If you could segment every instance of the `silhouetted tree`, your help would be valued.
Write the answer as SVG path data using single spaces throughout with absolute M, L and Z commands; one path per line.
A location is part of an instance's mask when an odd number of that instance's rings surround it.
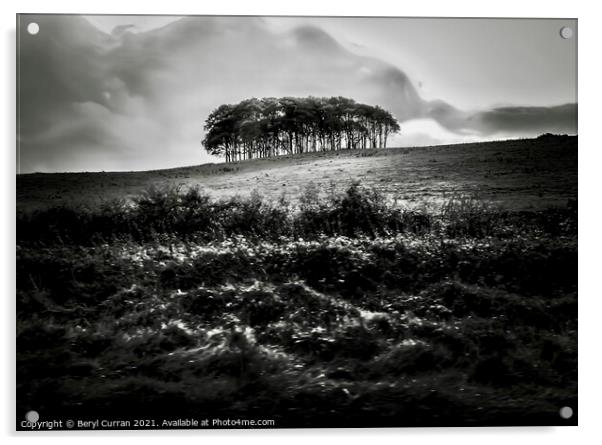
M 322 98 L 310 97 L 304 98 L 285 97 L 279 98 L 247 99 L 235 105 L 222 105 L 210 113 L 205 122 L 204 129 L 206 133 L 202 143 L 209 154 L 225 157 L 226 162 L 308 152 L 350 149 L 386 148 L 388 136 L 401 130 L 399 124 L 389 112 L 379 107 L 357 103 L 352 99 L 341 97 Z

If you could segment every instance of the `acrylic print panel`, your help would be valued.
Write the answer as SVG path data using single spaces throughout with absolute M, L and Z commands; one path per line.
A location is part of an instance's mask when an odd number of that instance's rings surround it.
M 265 428 L 547 425 L 577 425 L 577 21 L 573 19 L 499 19 L 53 15 L 18 15 L 17 294 L 17 429 Z

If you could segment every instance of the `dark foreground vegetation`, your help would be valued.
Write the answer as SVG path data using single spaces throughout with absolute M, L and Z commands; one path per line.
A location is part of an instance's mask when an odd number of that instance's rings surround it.
M 576 424 L 577 416 L 563 421 L 557 412 L 565 405 L 577 410 L 577 217 L 575 201 L 562 208 L 534 211 L 506 212 L 469 197 L 457 196 L 435 213 L 397 209 L 374 191 L 353 183 L 343 195 L 322 193 L 310 185 L 294 207 L 285 201 L 270 203 L 255 194 L 251 198 L 214 201 L 197 190 L 150 189 L 132 203 L 112 202 L 93 208 L 59 207 L 17 215 L 17 414 L 33 409 L 43 414 L 66 418 L 224 418 L 275 419 L 275 427 L 310 426 L 399 426 Z

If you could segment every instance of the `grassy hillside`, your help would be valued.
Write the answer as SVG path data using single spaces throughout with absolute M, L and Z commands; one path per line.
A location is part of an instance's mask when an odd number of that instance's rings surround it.
M 113 173 L 43 174 L 21 175 L 17 177 L 17 208 L 24 209 L 82 201 L 88 204 L 95 205 L 106 199 L 134 196 L 152 184 L 175 184 L 186 188 L 200 184 L 214 198 L 230 197 L 237 194 L 248 195 L 253 189 L 268 198 L 277 199 L 284 193 L 293 201 L 310 181 L 328 189 L 332 183 L 337 191 L 342 191 L 353 180 L 359 180 L 401 203 L 416 205 L 427 203 L 440 203 L 454 193 L 472 194 L 512 209 L 544 208 L 551 206 L 564 206 L 568 198 L 577 198 L 577 137 L 542 137 L 537 139 L 504 141 L 432 147 L 362 150 L 316 153 L 226 164 L 212 164 L 158 171 Z
M 577 423 L 577 257 L 576 138 L 536 140 L 408 150 L 327 154 L 146 173 L 23 176 L 18 179 L 25 203 L 17 218 L 17 414 L 33 409 L 65 419 L 134 419 L 214 418 L 273 419 L 276 427 L 333 426 L 551 425 Z M 97 206 L 40 202 L 44 182 L 91 200 L 103 177 L 122 183 L 110 190 L 133 193 L 129 201 L 113 200 Z M 289 199 L 280 198 L 275 176 L 300 185 L 314 169 L 322 172 Z M 203 183 L 219 200 L 194 187 L 155 186 L 134 194 L 139 187 L 176 178 Z M 230 197 L 250 177 L 257 177 L 266 192 L 242 198 Z M 415 209 L 397 206 L 387 193 L 412 193 Z M 481 195 L 495 197 L 508 208 L 467 193 L 475 182 Z M 557 413 L 565 405 L 574 408 L 576 415 L 567 421 Z M 419 205 L 424 198 L 441 198 L 437 208 Z M 360 185 L 349 177 L 371 165 Z M 332 190 L 322 186 L 327 171 L 337 182 Z M 458 180 L 449 190 L 438 175 Z M 405 187 L 382 180 L 396 176 Z M 442 191 L 453 191 L 455 196 L 444 198 Z

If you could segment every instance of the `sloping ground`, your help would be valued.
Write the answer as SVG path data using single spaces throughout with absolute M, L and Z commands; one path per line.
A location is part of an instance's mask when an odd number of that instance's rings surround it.
M 399 148 L 315 153 L 226 164 L 212 164 L 158 171 L 132 172 L 21 175 L 17 177 L 17 209 L 29 209 L 78 202 L 94 205 L 105 199 L 130 197 L 153 184 L 174 184 L 184 188 L 199 185 L 216 198 L 229 197 L 238 194 L 247 195 L 254 189 L 269 198 L 276 199 L 284 193 L 291 200 L 311 181 L 324 188 L 339 191 L 348 186 L 350 180 L 361 180 L 363 184 L 377 188 L 399 203 L 410 205 L 435 204 L 454 194 L 471 194 L 483 199 L 493 201 L 509 209 L 523 209 L 565 206 L 568 200 L 577 198 L 577 137 L 561 136 L 543 136 L 536 139 L 532 139 L 414 148 Z

